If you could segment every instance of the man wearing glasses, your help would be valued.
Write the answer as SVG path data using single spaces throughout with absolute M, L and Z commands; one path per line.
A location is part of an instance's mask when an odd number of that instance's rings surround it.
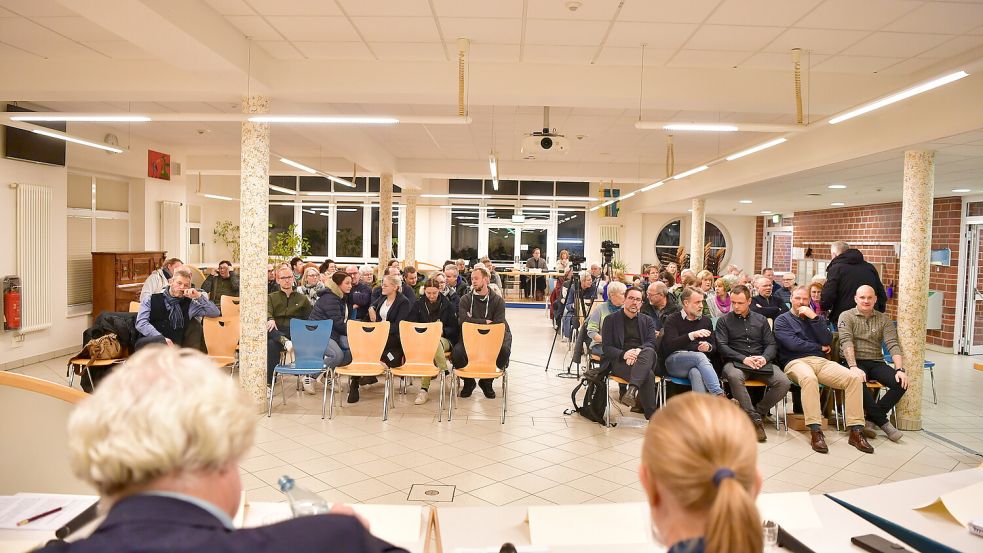
M 276 280 L 279 286 L 278 290 L 268 295 L 268 317 L 267 328 L 268 332 L 267 355 L 267 385 L 271 384 L 274 369 L 279 362 L 281 351 L 292 351 L 293 347 L 290 341 L 290 322 L 291 318 L 307 319 L 313 307 L 307 296 L 295 289 L 295 280 L 292 270 L 286 267 L 281 267 L 276 272 Z
M 604 319 L 601 330 L 603 353 L 602 372 L 610 368 L 613 374 L 628 381 L 628 387 L 622 402 L 637 413 L 639 405 L 646 419 L 650 418 L 656 409 L 655 368 L 657 362 L 654 321 L 649 317 L 639 317 L 642 301 L 642 292 L 636 288 L 631 288 L 626 293 L 623 308 Z

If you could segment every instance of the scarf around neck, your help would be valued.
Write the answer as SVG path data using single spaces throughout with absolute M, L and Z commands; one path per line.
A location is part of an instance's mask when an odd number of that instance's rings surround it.
M 164 294 L 165 306 L 168 312 L 168 317 L 171 325 L 174 330 L 182 328 L 185 323 L 181 305 L 181 302 L 185 297 L 173 297 L 168 289 Z
M 725 295 L 725 301 L 721 301 L 719 296 L 715 294 L 714 299 L 715 297 L 716 304 L 719 309 L 722 313 L 729 313 L 731 305 L 731 300 L 729 295 Z

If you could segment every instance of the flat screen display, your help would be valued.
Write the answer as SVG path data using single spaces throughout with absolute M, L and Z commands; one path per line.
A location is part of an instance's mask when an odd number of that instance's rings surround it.
M 16 128 L 4 126 L 4 154 L 6 158 L 38 163 L 61 166 L 66 165 L 66 145 L 64 141 Z M 47 128 L 64 132 L 68 129 L 65 122 L 34 123 Z M 7 112 L 31 112 L 31 110 L 9 104 L 5 107 Z

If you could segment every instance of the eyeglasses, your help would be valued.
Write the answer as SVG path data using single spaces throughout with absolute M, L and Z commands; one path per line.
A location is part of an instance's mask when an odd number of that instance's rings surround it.
M 641 298 L 635 297 L 631 296 L 633 297 L 627 297 L 626 296 L 625 301 L 632 301 L 641 302 L 642 300 Z
M 293 280 L 294 278 L 295 277 L 289 275 L 287 276 L 283 276 L 277 277 L 279 281 L 280 280 Z

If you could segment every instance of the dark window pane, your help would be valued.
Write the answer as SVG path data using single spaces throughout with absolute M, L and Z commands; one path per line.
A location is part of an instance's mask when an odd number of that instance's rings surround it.
M 553 196 L 553 187 L 554 183 L 551 181 L 520 181 L 520 194 L 526 196 L 530 195 L 549 196 Z
M 675 221 L 666 225 L 660 232 L 657 238 L 656 243 L 657 246 L 667 246 L 678 247 L 680 244 L 680 221 Z
M 589 182 L 579 182 L 557 181 L 555 195 L 560 196 L 589 196 L 590 194 Z
M 577 255 L 584 256 L 584 249 L 585 227 L 586 218 L 583 211 L 577 212 L 565 212 L 561 211 L 558 215 L 557 240 L 557 251 L 565 249 L 569 252 L 571 256 Z
M 364 177 L 357 177 L 353 180 L 350 178 L 342 175 L 343 178 L 352 182 L 356 185 L 354 188 L 348 186 L 335 183 L 335 191 L 356 192 L 367 192 L 367 179 Z
M 705 226 L 705 243 L 709 242 L 712 248 L 723 248 L 727 246 L 725 237 L 718 227 L 711 223 L 706 221 Z
M 380 179 L 377 177 L 368 177 L 368 192 L 380 192 Z
M 290 225 L 294 224 L 294 206 L 269 205 L 269 221 L 270 225 L 269 232 L 269 244 L 272 245 L 273 237 L 277 234 L 283 232 L 287 232 Z
M 521 212 L 525 217 L 526 221 L 540 221 L 545 222 L 549 220 L 550 216 L 549 206 L 537 206 L 531 205 L 529 206 L 522 206 Z
M 484 180 L 484 194 L 489 195 L 500 195 L 513 196 L 518 195 L 518 181 L 514 180 L 499 180 L 499 186 L 497 191 L 494 189 L 493 180 Z
M 317 208 L 303 208 L 302 213 L 302 235 L 310 244 L 310 255 L 328 257 L 329 208 L 325 207 L 319 207 Z
M 487 217 L 491 219 L 505 220 L 511 223 L 511 218 L 515 211 L 513 207 L 499 206 L 489 206 L 487 210 Z
M 514 230 L 510 228 L 488 228 L 488 256 L 493 262 L 507 264 L 514 263 L 515 255 L 515 239 Z
M 320 176 L 300 176 L 300 188 L 302 192 L 331 192 L 331 181 L 324 177 Z
M 371 224 L 370 251 L 370 257 L 379 257 L 379 231 L 380 207 L 372 207 Z M 392 211 L 392 232 L 391 236 L 393 243 L 391 254 L 391 258 L 398 258 L 398 209 L 394 207 Z
M 362 257 L 364 208 L 360 205 L 354 204 L 340 204 L 337 209 L 337 219 L 336 252 L 337 257 Z
M 520 232 L 520 258 L 524 260 L 532 257 L 534 249 L 539 248 L 542 256 L 545 260 L 546 254 L 547 229 L 522 229 Z
M 270 184 L 293 190 L 296 190 L 297 180 L 297 176 L 270 176 L 269 179 Z
M 451 218 L 451 259 L 466 259 L 470 263 L 478 259 L 478 230 L 479 214 L 477 206 L 463 207 L 452 209 Z
M 482 181 L 478 179 L 449 179 L 449 183 L 448 190 L 450 194 L 473 194 L 478 195 L 482 194 Z

